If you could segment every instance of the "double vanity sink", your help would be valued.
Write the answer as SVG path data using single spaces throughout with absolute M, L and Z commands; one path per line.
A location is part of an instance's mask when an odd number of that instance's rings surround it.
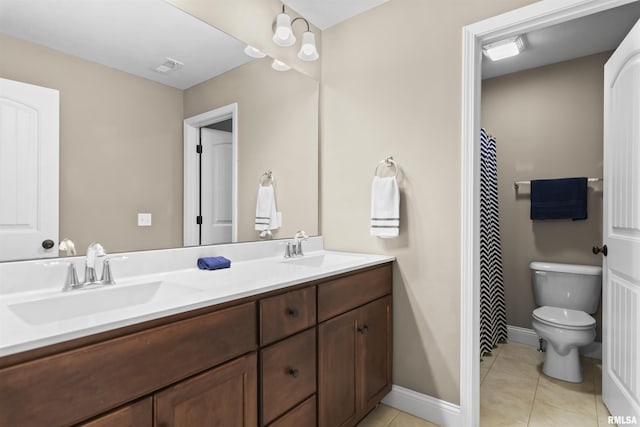
M 7 295 L 0 295 L 0 356 L 50 344 L 181 312 L 187 311 L 261 293 L 338 273 L 390 261 L 392 257 L 317 250 L 300 257 L 286 259 L 281 256 L 269 257 L 233 262 L 231 268 L 211 271 L 199 270 L 195 267 L 159 273 L 115 278 L 117 284 L 62 292 L 62 285 L 57 289 L 50 288 L 39 291 L 19 292 Z
M 305 256 L 284 259 L 277 242 L 210 248 L 194 248 L 129 254 L 124 262 L 112 267 L 116 284 L 63 291 L 64 272 L 72 261 L 81 268 L 83 259 L 0 264 L 0 384 L 0 425 L 109 427 L 130 426 L 144 427 L 210 425 L 277 427 L 356 425 L 392 388 L 392 257 L 322 250 L 322 238 L 311 239 Z M 209 271 L 194 268 L 197 257 L 223 255 L 232 260 L 231 268 Z

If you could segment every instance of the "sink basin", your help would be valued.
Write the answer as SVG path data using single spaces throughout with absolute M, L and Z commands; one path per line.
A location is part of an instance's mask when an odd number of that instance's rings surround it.
M 9 309 L 27 323 L 32 324 L 42 324 L 66 320 L 77 317 L 86 316 L 149 303 L 156 303 L 177 298 L 188 293 L 199 291 L 198 289 L 166 281 L 154 281 L 146 283 L 122 286 L 114 285 L 98 289 L 84 290 L 75 290 L 47 298 L 17 303 L 8 305 Z
M 289 264 L 312 267 L 331 267 L 337 265 L 354 262 L 359 260 L 363 257 L 352 255 L 329 253 L 324 254 L 305 256 L 288 259 L 281 262 Z

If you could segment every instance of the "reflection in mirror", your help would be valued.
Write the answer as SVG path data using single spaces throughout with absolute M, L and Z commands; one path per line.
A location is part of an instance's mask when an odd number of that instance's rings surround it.
M 243 54 L 244 44 L 160 0 L 121 1 L 51 0 L 2 0 L 0 7 L 0 78 L 58 90 L 59 94 L 59 238 L 71 238 L 82 255 L 90 242 L 98 241 L 110 252 L 157 249 L 183 246 L 184 225 L 198 219 L 186 216 L 184 176 L 194 171 L 185 170 L 184 120 L 236 104 L 237 117 L 232 127 L 237 130 L 236 189 L 226 192 L 235 197 L 236 236 L 229 239 L 240 242 L 260 239 L 255 227 L 256 200 L 260 177 L 267 170 L 273 171 L 276 204 L 282 218 L 281 227 L 273 231 L 273 238 L 289 238 L 299 229 L 318 234 L 318 82 L 294 71 L 277 72 L 270 67 L 270 58 L 255 60 Z M 6 257 L 0 260 L 48 257 L 41 246 L 34 254 Z M 151 226 L 138 226 L 139 213 L 150 214 Z M 9 201 L 1 199 L 0 220 Z

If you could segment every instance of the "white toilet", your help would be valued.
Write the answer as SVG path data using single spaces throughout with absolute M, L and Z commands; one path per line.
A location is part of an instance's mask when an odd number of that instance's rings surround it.
M 544 360 L 543 371 L 547 376 L 574 383 L 581 383 L 583 379 L 579 357 L 579 348 L 594 341 L 596 321 L 591 315 L 597 311 L 601 293 L 601 268 L 596 266 L 565 264 L 542 262 L 532 262 L 530 265 L 535 302 L 538 307 L 533 312 L 532 325 L 537 334 L 547 342 Z

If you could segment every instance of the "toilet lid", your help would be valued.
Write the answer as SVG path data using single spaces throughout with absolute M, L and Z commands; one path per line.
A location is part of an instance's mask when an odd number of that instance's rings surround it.
M 534 310 L 533 317 L 540 321 L 560 326 L 573 327 L 586 327 L 584 328 L 595 326 L 596 320 L 590 315 L 583 311 L 547 306 L 543 306 Z

